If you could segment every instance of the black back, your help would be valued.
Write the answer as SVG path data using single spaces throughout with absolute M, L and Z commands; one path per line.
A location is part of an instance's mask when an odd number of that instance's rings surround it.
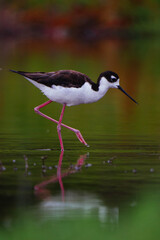
M 72 70 L 61 70 L 54 72 L 30 72 L 18 71 L 10 70 L 13 72 L 17 73 L 21 75 L 37 82 L 45 85 L 49 87 L 52 87 L 53 85 L 67 87 L 69 88 L 70 87 L 80 88 L 86 82 L 90 83 L 93 89 L 97 91 L 98 89 L 97 84 L 93 82 L 92 81 L 88 76 L 79 72 Z
M 119 77 L 116 73 L 111 71 L 107 71 L 103 72 L 99 75 L 97 83 L 95 83 L 86 75 L 82 73 L 72 70 L 61 70 L 53 72 L 27 72 L 21 71 L 9 70 L 11 71 L 19 74 L 25 77 L 37 82 L 46 86 L 51 87 L 54 85 L 57 86 L 61 86 L 71 88 L 69 87 L 79 88 L 83 86 L 85 84 L 84 83 L 88 82 L 91 86 L 94 91 L 98 91 L 99 89 L 100 81 L 102 77 L 105 77 L 108 81 L 112 83 L 116 82 L 119 78 Z M 111 77 L 114 76 L 115 78 Z

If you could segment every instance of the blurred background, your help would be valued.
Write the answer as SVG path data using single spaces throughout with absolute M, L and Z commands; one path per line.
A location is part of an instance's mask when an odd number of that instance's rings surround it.
M 135 238 L 135 233 L 143 239 L 159 239 L 160 233 L 157 225 L 159 221 L 160 159 L 160 47 L 160 0 L 154 0 L 91 1 L 79 0 L 75 1 L 23 0 L 5 1 L 1 0 L 0 7 L 0 122 L 0 222 L 1 229 L 0 234 L 5 239 L 11 239 L 17 236 L 22 239 L 23 234 L 30 239 L 39 239 L 46 234 L 62 239 L 66 236 L 70 238 L 75 236 L 83 239 L 87 236 L 93 239 L 110 237 L 110 239 L 124 239 L 124 235 Z M 95 82 L 101 72 L 108 70 L 115 71 L 120 77 L 120 84 L 139 104 L 137 105 L 117 90 L 109 90 L 104 98 L 96 103 L 67 108 L 64 117 L 65 123 L 80 130 L 90 147 L 87 149 L 79 142 L 74 134 L 65 129 L 62 132 L 65 150 L 64 155 L 60 154 L 59 142 L 55 125 L 34 113 L 33 108 L 48 100 L 40 92 L 25 79 L 8 71 L 8 69 L 28 71 L 51 71 L 63 69 L 73 69 L 86 74 Z M 52 117 L 58 119 L 61 109 L 61 104 L 53 103 L 42 110 Z M 40 224 L 41 228 L 32 229 L 36 221 Z M 86 230 L 79 232 L 79 225 Z M 29 212 L 29 217 L 22 216 Z

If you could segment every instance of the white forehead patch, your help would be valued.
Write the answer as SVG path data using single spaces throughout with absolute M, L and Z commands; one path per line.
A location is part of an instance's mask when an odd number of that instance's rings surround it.
M 112 75 L 111 74 L 111 79 L 116 79 L 116 77 Z

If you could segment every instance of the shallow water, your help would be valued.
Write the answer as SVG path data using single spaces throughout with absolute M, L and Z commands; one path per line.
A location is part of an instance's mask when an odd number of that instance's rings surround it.
M 159 99 L 160 93 L 160 74 L 158 62 L 160 55 L 160 48 L 157 40 L 138 40 L 140 41 L 121 42 L 117 41 L 113 42 L 109 41 L 102 42 L 94 46 L 77 45 L 68 50 L 63 46 L 57 49 L 49 44 L 44 50 L 42 41 L 36 48 L 33 42 L 25 42 L 10 44 L 4 43 L 3 53 L 0 57 L 1 66 L 4 70 L 0 71 L 1 112 L 0 119 L 0 190 L 1 212 L 0 219 L 3 226 L 22 210 L 26 211 L 30 210 L 35 215 L 40 215 L 42 219 L 53 218 L 57 219 L 65 217 L 72 218 L 95 216 L 102 222 L 106 222 L 117 225 L 123 213 L 137 206 L 142 193 L 151 192 L 155 193 L 159 192 L 160 180 L 160 129 L 159 125 L 160 119 Z M 56 130 L 56 125 L 34 113 L 33 108 L 47 100 L 37 89 L 20 76 L 14 74 L 7 71 L 8 67 L 15 70 L 38 71 L 48 71 L 60 69 L 74 69 L 85 73 L 95 81 L 99 73 L 107 69 L 115 71 L 120 75 L 121 85 L 139 104 L 138 106 L 116 89 L 109 90 L 105 97 L 96 103 L 67 108 L 64 117 L 63 122 L 80 130 L 90 147 L 86 148 L 78 140 L 75 134 L 63 128 L 62 133 L 65 151 L 62 157 Z M 58 119 L 61 109 L 61 105 L 53 103 L 42 110 L 47 114 Z M 63 163 L 58 165 L 59 159 Z

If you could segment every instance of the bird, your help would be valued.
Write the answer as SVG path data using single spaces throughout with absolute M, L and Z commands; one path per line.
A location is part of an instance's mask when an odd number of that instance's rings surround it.
M 51 72 L 27 72 L 23 71 L 9 70 L 12 72 L 21 75 L 25 78 L 40 90 L 49 100 L 38 106 L 34 108 L 34 111 L 45 118 L 54 122 L 57 124 L 57 130 L 60 143 L 61 151 L 65 151 L 64 150 L 63 142 L 61 134 L 61 127 L 64 127 L 74 132 L 81 143 L 88 147 L 89 146 L 78 129 L 73 128 L 63 123 L 62 122 L 63 117 L 66 106 L 72 106 L 82 104 L 92 103 L 97 101 L 105 95 L 109 88 L 114 88 L 118 89 L 130 98 L 133 102 L 137 103 L 119 84 L 120 79 L 117 73 L 110 71 L 105 71 L 100 74 L 97 80 L 97 83 L 93 82 L 87 75 L 77 71 L 73 70 L 59 70 Z M 46 115 L 39 110 L 52 102 L 56 102 L 63 105 L 59 120 L 58 121 Z

